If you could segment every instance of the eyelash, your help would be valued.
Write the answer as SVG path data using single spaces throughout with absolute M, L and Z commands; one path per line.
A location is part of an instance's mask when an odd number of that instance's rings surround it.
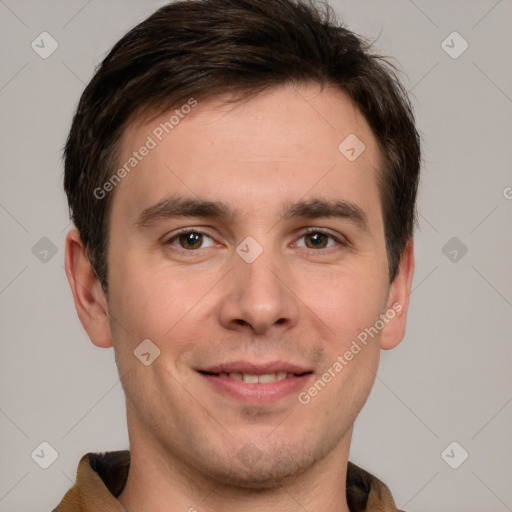
M 321 228 L 311 228 L 303 232 L 297 240 L 299 240 L 309 235 L 316 234 L 321 234 L 326 236 L 335 241 L 339 246 L 348 247 L 350 244 L 343 235 L 338 238 L 331 233 Z M 166 245 L 170 245 L 182 235 L 194 233 L 205 236 L 213 240 L 213 238 L 205 232 L 199 229 L 182 228 L 163 243 Z M 302 248 L 307 251 L 317 253 L 322 251 L 326 251 L 333 248 L 333 246 L 319 249 L 307 248 Z M 174 246 L 178 250 L 185 252 L 196 252 L 201 250 L 203 248 L 195 249 L 187 249 Z

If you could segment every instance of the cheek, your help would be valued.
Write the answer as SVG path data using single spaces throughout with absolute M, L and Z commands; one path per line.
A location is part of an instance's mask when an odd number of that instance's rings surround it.
M 204 318 L 212 317 L 215 297 L 219 300 L 213 289 L 219 280 L 219 274 L 212 272 L 193 273 L 189 268 L 177 266 L 170 267 L 165 261 L 144 261 L 142 257 L 126 259 L 111 270 L 111 294 L 109 305 L 112 316 L 123 327 L 125 332 L 118 333 L 124 338 L 128 337 L 135 345 L 147 338 L 153 340 L 160 347 L 169 349 L 168 339 L 173 339 L 172 350 L 179 353 L 180 347 L 190 342 L 189 338 L 197 338 L 197 327 Z
M 311 310 L 326 324 L 337 346 L 342 347 L 353 339 L 366 328 L 374 324 L 385 307 L 388 287 L 380 272 L 368 268 L 364 270 L 344 271 L 332 271 L 315 275 L 314 285 L 304 283 L 299 296 L 307 298 L 306 303 Z

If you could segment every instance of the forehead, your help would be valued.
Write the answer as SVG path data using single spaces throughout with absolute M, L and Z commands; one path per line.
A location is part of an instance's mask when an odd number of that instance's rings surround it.
M 228 96 L 218 96 L 196 101 L 192 98 L 166 112 L 140 118 L 128 127 L 122 137 L 118 159 L 119 169 L 130 161 L 135 164 L 116 187 L 113 211 L 117 209 L 117 203 L 130 203 L 125 209 L 125 215 L 156 203 L 169 195 L 178 193 L 238 203 L 238 206 L 263 205 L 261 194 L 265 195 L 265 208 L 270 205 L 269 195 L 278 203 L 306 196 L 309 191 L 317 195 L 347 194 L 364 205 L 372 197 L 378 201 L 377 174 L 379 155 L 376 141 L 365 119 L 346 94 L 336 88 L 313 84 L 300 86 L 288 85 L 265 91 L 243 101 L 227 103 Z
M 283 156 L 283 152 L 291 157 L 301 158 L 301 148 L 294 147 L 293 143 L 311 141 L 317 144 L 324 143 L 319 149 L 324 150 L 329 144 L 331 151 L 337 152 L 340 138 L 353 134 L 363 139 L 370 153 L 374 150 L 375 139 L 365 118 L 347 94 L 334 85 L 302 84 L 280 85 L 244 99 L 232 93 L 220 94 L 196 101 L 193 97 L 183 100 L 168 110 L 157 113 L 147 112 L 139 116 L 127 127 L 121 138 L 121 151 L 133 149 L 149 134 L 158 145 L 170 138 L 179 139 L 186 127 L 187 137 L 198 135 L 197 145 L 204 151 L 209 143 L 226 135 L 231 139 L 249 139 L 254 142 L 243 147 L 235 146 L 229 148 L 232 155 L 240 159 Z M 265 146 L 257 146 L 260 140 L 265 141 Z M 330 158 L 326 152 L 324 159 Z M 287 146 L 281 142 L 290 142 Z

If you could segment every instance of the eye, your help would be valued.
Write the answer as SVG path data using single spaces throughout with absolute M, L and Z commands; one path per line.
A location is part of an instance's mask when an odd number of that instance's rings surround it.
M 165 242 L 166 245 L 170 245 L 189 251 L 205 248 L 203 244 L 206 240 L 210 240 L 211 244 L 205 247 L 210 247 L 215 245 L 211 237 L 200 231 L 187 229 L 189 230 L 183 230 L 175 234 L 167 240 Z
M 209 247 L 212 247 L 216 245 L 215 241 L 207 234 L 199 230 L 183 229 L 167 239 L 164 243 L 185 251 L 193 251 Z M 302 235 L 294 245 L 300 247 L 310 250 L 317 250 L 328 249 L 337 245 L 347 246 L 348 242 L 341 236 L 337 237 L 330 233 L 320 229 L 316 228 L 303 233 Z
M 301 236 L 298 241 L 304 240 L 304 244 L 302 245 L 297 241 L 296 246 L 314 250 L 327 249 L 336 245 L 348 245 L 345 241 L 339 239 L 333 235 L 329 233 L 322 230 L 317 229 L 313 229 L 308 231 Z

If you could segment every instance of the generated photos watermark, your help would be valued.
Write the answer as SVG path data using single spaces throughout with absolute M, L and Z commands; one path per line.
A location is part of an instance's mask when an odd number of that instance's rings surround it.
M 358 334 L 357 338 L 353 340 L 350 347 L 345 351 L 343 355 L 339 355 L 331 366 L 322 374 L 320 378 L 305 391 L 301 392 L 297 397 L 300 404 L 307 405 L 316 396 L 353 360 L 356 355 L 360 353 L 363 347 L 367 346 L 368 341 L 372 339 L 379 334 L 390 321 L 394 319 L 396 315 L 402 311 L 403 307 L 401 303 L 395 302 L 385 313 L 381 314 L 372 326 L 366 328 Z
M 119 184 L 151 151 L 157 147 L 167 134 L 171 133 L 174 128 L 185 118 L 198 103 L 194 98 L 189 98 L 179 109 L 175 109 L 168 120 L 157 125 L 147 137 L 144 143 L 140 146 L 138 150 L 132 152 L 132 154 L 102 186 L 95 188 L 93 193 L 96 199 L 101 200 Z

